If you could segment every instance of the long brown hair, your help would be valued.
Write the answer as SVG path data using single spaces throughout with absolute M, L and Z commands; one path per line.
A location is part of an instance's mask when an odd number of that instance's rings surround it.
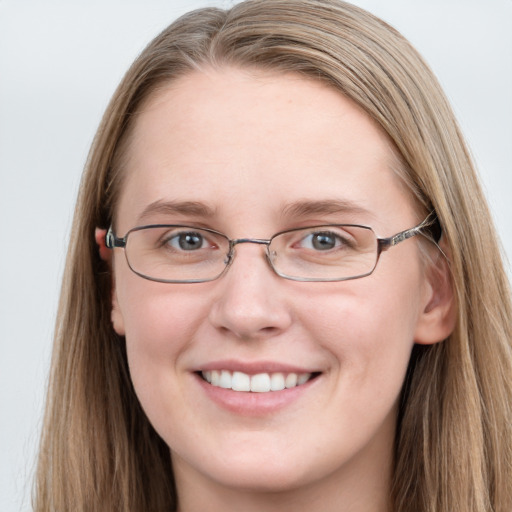
M 138 109 L 158 88 L 197 68 L 229 65 L 298 73 L 330 85 L 360 105 L 385 130 L 401 157 L 398 171 L 421 207 L 436 210 L 448 250 L 459 319 L 452 335 L 444 342 L 414 350 L 403 393 L 396 440 L 395 472 L 392 493 L 395 512 L 511 511 L 512 507 L 512 412 L 511 297 L 490 215 L 462 136 L 447 101 L 431 71 L 407 41 L 390 26 L 361 9 L 337 0 L 250 0 L 225 11 L 213 8 L 196 11 L 179 19 L 151 42 L 126 74 L 107 109 L 89 155 L 76 208 L 59 309 L 45 422 L 42 438 L 35 495 L 36 512 L 65 511 L 174 511 L 176 502 L 169 450 L 148 422 L 136 398 L 128 374 L 124 341 L 113 332 L 110 319 L 111 280 L 108 266 L 100 260 L 94 240 L 94 227 L 108 227 L 113 220 L 123 174 L 123 156 Z

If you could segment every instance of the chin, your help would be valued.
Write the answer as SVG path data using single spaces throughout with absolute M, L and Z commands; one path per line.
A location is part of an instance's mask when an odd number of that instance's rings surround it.
M 320 471 L 314 471 L 310 464 L 306 467 L 296 460 L 292 463 L 289 457 L 283 457 L 282 451 L 277 450 L 264 454 L 260 451 L 241 454 L 237 457 L 215 457 L 207 459 L 203 458 L 192 463 L 192 461 L 185 462 L 173 453 L 172 457 L 176 475 L 182 469 L 188 473 L 193 472 L 211 485 L 245 492 L 264 493 L 277 493 L 295 490 L 316 480 Z
M 291 471 L 289 467 L 273 467 L 271 464 L 257 467 L 239 469 L 232 471 L 227 471 L 212 477 L 221 485 L 246 492 L 263 493 L 283 493 L 295 490 L 308 484 L 310 479 L 304 474 Z

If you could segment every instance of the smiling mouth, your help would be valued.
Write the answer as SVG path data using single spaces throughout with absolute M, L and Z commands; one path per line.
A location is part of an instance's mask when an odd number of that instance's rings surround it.
M 226 370 L 213 370 L 211 371 L 203 371 L 198 373 L 204 380 L 213 386 L 240 392 L 248 392 L 263 393 L 281 391 L 297 387 L 305 384 L 318 376 L 320 372 L 308 373 L 260 373 L 251 375 L 238 371 L 233 372 Z

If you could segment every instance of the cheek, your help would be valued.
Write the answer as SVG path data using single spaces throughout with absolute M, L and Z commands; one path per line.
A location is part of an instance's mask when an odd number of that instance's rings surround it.
M 350 396 L 366 397 L 372 404 L 377 397 L 387 396 L 387 402 L 393 401 L 401 388 L 414 342 L 414 334 L 420 308 L 420 295 L 418 286 L 392 285 L 384 273 L 385 279 L 374 276 L 351 282 L 341 283 L 338 290 L 326 295 L 321 300 L 319 296 L 308 298 L 309 310 L 304 321 L 308 330 L 315 333 L 316 340 L 330 353 L 334 365 L 339 372 L 339 384 L 344 399 Z M 420 282 L 415 279 L 404 282 Z
M 207 308 L 203 308 L 195 293 L 182 293 L 179 286 L 174 285 L 172 293 L 166 285 L 143 280 L 136 276 L 127 278 L 117 286 L 118 304 L 123 317 L 128 360 L 131 377 L 137 394 L 144 407 L 162 392 L 170 392 L 176 387 L 175 378 L 182 365 L 182 355 L 192 344 Z
M 127 342 L 131 345 L 133 349 L 149 357 L 159 357 L 166 354 L 175 356 L 189 343 L 198 327 L 201 316 L 201 306 L 194 300 L 188 300 L 185 296 L 167 294 L 166 297 L 153 296 L 143 297 L 139 296 L 131 307 L 126 308 L 128 318 L 125 317 L 125 321 Z

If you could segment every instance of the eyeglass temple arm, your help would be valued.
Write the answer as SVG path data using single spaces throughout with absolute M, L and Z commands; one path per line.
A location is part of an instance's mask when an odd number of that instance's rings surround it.
M 117 238 L 112 229 L 112 226 L 110 226 L 105 236 L 105 244 L 107 248 L 112 249 L 116 247 L 124 248 L 126 245 L 126 237 L 124 238 Z
M 427 238 L 431 238 L 436 244 L 439 240 L 441 235 L 441 228 L 435 211 L 432 211 L 425 219 L 425 220 L 418 225 L 414 227 L 398 233 L 388 238 L 378 238 L 378 247 L 379 253 L 388 249 L 398 244 L 403 241 L 420 234 L 425 234 L 426 229 L 434 226 L 434 230 L 432 230 L 432 236 Z

